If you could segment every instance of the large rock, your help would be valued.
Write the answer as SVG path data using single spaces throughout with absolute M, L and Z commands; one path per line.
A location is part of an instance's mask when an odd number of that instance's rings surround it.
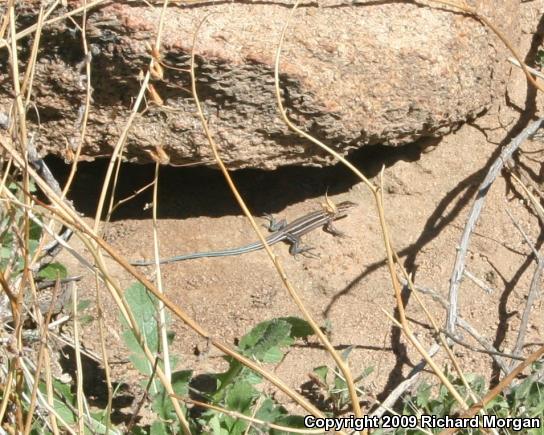
M 281 62 L 281 85 L 289 116 L 298 126 L 344 153 L 364 145 L 379 144 L 400 145 L 422 137 L 439 137 L 486 110 L 503 89 L 507 70 L 505 51 L 498 39 L 473 18 L 435 5 L 371 2 L 302 4 L 289 27 Z M 274 56 L 281 28 L 291 10 L 290 2 L 264 2 L 254 3 L 209 2 L 170 6 L 166 15 L 162 49 L 163 61 L 177 69 L 165 69 L 164 79 L 151 81 L 166 105 L 161 107 L 148 100 L 147 110 L 137 116 L 127 142 L 126 157 L 133 161 L 149 161 L 149 151 L 161 144 L 173 164 L 214 163 L 190 94 L 189 74 L 179 70 L 187 68 L 194 30 L 203 17 L 213 12 L 201 29 L 198 39 L 198 90 L 216 141 L 220 144 L 224 158 L 231 168 L 254 167 L 270 169 L 282 165 L 319 165 L 331 161 L 318 148 L 289 131 L 278 116 L 274 92 Z M 93 50 L 92 71 L 93 100 L 83 155 L 89 157 L 108 155 L 118 138 L 140 85 L 139 75 L 147 66 L 161 11 L 160 1 L 153 8 L 142 2 L 114 3 L 90 11 L 87 38 Z M 81 36 L 66 19 L 49 26 L 43 33 L 34 86 L 34 97 L 41 124 L 38 141 L 41 151 L 65 155 L 66 144 L 77 144 L 85 86 Z M 472 2 L 508 36 L 515 35 L 519 0 L 479 0 Z M 9 112 L 11 97 L 6 48 L 0 49 L 1 84 L 0 111 Z M 17 2 L 21 29 L 31 23 L 39 0 Z M 32 44 L 32 37 L 20 41 L 22 57 Z M 27 115 L 37 125 L 36 111 L 31 107 Z M 80 3 L 69 2 L 70 9 Z M 66 12 L 59 9 L 52 16 Z

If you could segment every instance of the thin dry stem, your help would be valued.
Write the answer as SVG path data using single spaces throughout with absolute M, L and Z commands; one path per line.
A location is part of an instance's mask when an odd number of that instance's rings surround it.
M 46 393 L 47 403 L 50 409 L 54 407 L 54 391 L 51 370 L 51 361 L 49 351 L 46 346 L 44 353 L 45 378 L 46 388 Z M 49 418 L 50 426 L 52 431 L 54 435 L 59 435 L 60 431 L 59 431 L 56 413 L 50 413 Z
M 448 332 L 453 333 L 456 325 L 456 318 L 458 314 L 458 295 L 464 270 L 471 237 L 477 222 L 485 204 L 487 195 L 493 183 L 500 173 L 505 163 L 526 139 L 537 131 L 544 122 L 544 118 L 540 118 L 529 125 L 504 148 L 499 156 L 490 167 L 484 179 L 479 187 L 476 198 L 473 203 L 463 231 L 457 252 L 455 262 L 450 280 L 449 295 L 449 303 L 447 321 L 447 328 Z
M 513 179 L 517 182 L 529 199 L 531 204 L 533 207 L 540 221 L 541 225 L 544 225 L 544 209 L 538 200 L 528 188 L 515 174 L 511 172 L 510 174 Z
M 529 355 L 525 361 L 521 363 L 504 378 L 502 379 L 500 383 L 489 391 L 481 401 L 473 405 L 459 416 L 459 418 L 469 418 L 473 416 L 486 406 L 488 404 L 507 387 L 511 384 L 511 382 L 529 366 L 541 358 L 544 354 L 544 345 L 530 355 Z M 440 435 L 446 435 L 455 433 L 457 429 L 448 429 L 441 432 Z
M 110 214 L 113 206 L 115 187 L 119 170 L 120 159 L 122 155 L 128 134 L 134 120 L 138 114 L 139 109 L 144 97 L 151 75 L 150 71 L 153 65 L 153 59 L 151 59 L 149 68 L 145 75 L 138 95 L 135 101 L 129 117 L 112 153 L 105 178 L 103 182 L 102 188 L 95 216 L 94 228 L 94 232 L 98 232 L 100 221 L 102 214 L 107 193 L 109 189 L 112 174 L 115 167 L 116 171 L 109 210 Z M 190 433 L 189 425 L 177 400 L 172 397 L 172 402 L 175 411 L 184 433 Z M 164 0 L 155 41 L 155 46 L 160 48 L 160 43 L 168 1 Z M 131 328 L 140 341 L 145 345 L 141 340 L 141 336 L 137 328 L 137 324 L 130 313 L 130 307 L 126 306 L 121 310 Z M 108 289 L 115 299 L 119 306 L 122 306 L 121 302 L 123 301 L 122 295 L 117 294 L 114 287 L 106 280 Z M 158 370 L 159 378 L 168 392 L 173 392 L 170 382 L 168 377 L 164 376 L 161 370 Z M 94 248 L 89 248 L 97 251 L 97 258 L 101 265 L 101 270 L 105 270 L 102 255 L 99 249 L 99 245 L 95 244 Z M 154 359 L 147 347 L 143 346 L 146 355 L 151 363 Z M 95 289 L 98 293 L 99 288 Z
M 263 427 L 263 430 L 273 429 L 277 431 L 298 434 L 322 434 L 324 430 L 318 429 L 303 429 L 293 428 L 272 423 L 265 421 L 234 411 L 229 410 L 218 406 L 192 399 L 179 396 L 176 395 L 177 398 L 186 402 L 202 408 L 216 411 L 222 414 L 228 415 L 234 418 L 243 420 Z
M 359 401 L 351 372 L 348 366 L 334 348 L 320 328 L 312 320 L 310 323 L 316 334 L 324 345 L 345 377 L 354 413 L 358 418 L 362 418 L 363 413 L 360 407 Z M 291 128 L 302 136 L 310 140 L 315 143 L 319 142 L 311 136 L 294 126 L 287 117 L 282 101 L 279 88 L 279 64 L 282 46 L 288 26 L 300 1 L 297 0 L 284 24 L 277 46 L 274 75 L 275 79 L 275 86 L 278 106 L 284 122 Z M 374 195 L 377 191 L 376 187 L 359 171 L 354 166 L 333 150 L 323 144 L 322 148 L 341 161 L 358 176 L 366 184 Z M 299 307 L 307 319 L 311 319 L 310 315 L 297 294 L 288 281 L 283 280 L 291 296 Z M 279 265 L 279 261 L 275 257 L 269 248 L 256 223 L 251 219 L 254 228 L 275 264 Z M 250 215 L 249 210 L 243 209 L 249 219 Z M 244 200 L 236 198 L 242 207 L 243 201 Z M 278 272 L 283 275 L 281 268 L 278 268 Z
M 24 268 L 17 295 L 17 299 L 16 303 L 12 303 L 12 314 L 15 326 L 16 353 L 13 358 L 13 362 L 18 374 L 16 380 L 15 417 L 18 427 L 24 428 L 23 411 L 21 400 L 23 392 L 23 377 L 21 371 L 21 357 L 23 350 L 22 332 L 23 326 L 21 309 L 23 304 L 24 292 L 26 282 L 32 275 L 30 271 L 29 244 L 30 222 L 27 208 L 25 208 L 23 216 L 24 222 L 24 241 L 23 245 L 24 255 Z M 27 145 L 26 111 L 24 107 L 19 79 L 19 63 L 16 42 L 16 38 L 17 32 L 15 26 L 15 6 L 13 1 L 9 1 L 7 8 L 9 16 L 9 26 L 11 38 L 11 42 L 10 61 L 13 84 L 13 88 L 15 95 L 15 105 L 16 121 L 14 129 L 16 138 L 23 157 L 23 168 L 29 169 L 27 154 L 28 150 Z M 29 191 L 29 175 L 26 169 L 23 172 L 23 184 L 25 191 Z M 25 196 L 25 205 L 30 206 L 30 198 Z M 21 234 L 17 232 L 14 234 Z
M 0 403 L 0 422 L 4 421 L 4 416 L 11 397 L 11 392 L 13 384 L 14 376 L 14 372 L 15 370 L 13 365 L 9 365 L 8 372 L 5 378 L 2 401 Z
M 386 412 L 391 412 L 390 410 L 404 393 L 414 385 L 423 371 L 426 365 L 425 359 L 422 359 L 407 376 L 405 380 L 398 384 L 393 391 L 389 394 L 387 398 L 380 403 L 380 406 L 370 415 L 381 417 Z M 433 356 L 439 351 L 440 347 L 436 342 L 427 353 L 431 356 Z
M 76 433 L 70 426 L 59 414 L 54 407 L 50 407 L 48 402 L 44 398 L 42 394 L 38 388 L 37 392 L 37 396 L 41 405 L 50 413 L 54 413 L 59 423 L 63 426 L 65 431 L 73 435 L 76 435 Z M 21 362 L 21 366 L 23 377 L 24 378 L 26 374 L 26 380 L 29 385 L 32 381 L 32 376 L 30 368 L 27 366 L 32 365 L 32 362 L 27 359 L 28 365 L 22 358 Z M 25 397 L 24 395 L 19 397 Z
M 63 198 L 69 190 L 75 176 L 82 148 L 84 144 L 89 116 L 92 95 L 91 76 L 91 62 L 92 56 L 89 50 L 86 36 L 87 20 L 87 0 L 84 0 L 82 24 L 81 28 L 83 52 L 84 56 L 85 70 L 86 92 L 82 118 L 77 120 L 79 121 L 81 126 L 81 132 L 75 153 L 72 158 L 72 164 L 68 178 L 63 189 Z M 73 153 L 71 141 L 67 144 L 69 148 L 67 151 L 70 155 Z M 108 390 L 110 390 L 110 386 L 108 386 Z
M 83 236 L 83 234 L 77 234 L 80 238 L 94 258 L 99 271 L 107 289 L 113 297 L 122 314 L 133 333 L 137 339 L 149 363 L 153 365 L 157 356 L 152 353 L 148 347 L 141 333 L 140 329 L 121 288 L 119 288 L 109 273 L 102 256 L 101 251 L 96 249 L 96 242 L 103 239 L 93 237 L 89 238 Z M 177 399 L 171 397 L 172 403 L 184 434 L 190 434 L 189 426 Z M 158 367 L 156 373 L 168 394 L 173 394 L 174 391 L 169 379 L 165 377 L 163 370 Z M 160 293 L 155 289 L 156 293 L 155 296 Z M 103 244 L 99 244 L 103 249 Z
M 291 129 L 320 147 L 337 159 L 354 173 L 370 190 L 373 195 L 377 205 L 378 212 L 384 245 L 386 251 L 387 263 L 395 294 L 402 330 L 408 339 L 426 360 L 435 373 L 446 387 L 451 384 L 440 368 L 439 368 L 413 334 L 407 320 L 401 294 L 401 288 L 396 276 L 391 243 L 388 228 L 385 219 L 382 191 L 372 183 L 354 166 L 346 159 L 338 153 L 312 136 L 295 126 L 289 119 L 283 106 L 279 85 L 279 69 L 280 57 L 283 43 L 289 22 L 293 15 L 300 1 L 297 0 L 292 8 L 291 13 L 283 28 L 277 48 L 275 60 L 275 83 L 277 103 L 283 120 Z M 463 405 L 464 401 L 454 388 L 449 391 L 459 403 Z M 350 396 L 355 392 L 350 390 Z
M 458 326 L 467 331 L 485 350 L 485 352 L 489 354 L 504 373 L 507 374 L 508 370 L 502 359 L 497 357 L 502 355 L 502 353 L 498 351 L 469 323 L 461 316 L 457 316 L 456 322 Z M 433 289 L 413 285 L 418 292 L 429 296 L 447 310 L 449 306 L 447 301 Z M 444 331 L 447 336 L 451 338 L 454 334 Z
M 540 71 L 533 68 L 525 64 L 524 64 L 526 68 L 532 75 L 537 77 L 541 79 L 544 79 L 544 74 Z M 512 58 L 508 58 L 508 61 L 514 65 L 520 68 L 522 68 L 520 64 L 516 59 Z
M 156 276 L 157 289 L 160 293 L 164 294 L 160 264 L 160 258 L 159 241 L 157 221 L 158 193 L 158 183 L 160 166 L 159 162 L 156 161 L 153 191 L 153 218 L 153 234 Z M 165 375 L 170 381 L 172 371 L 171 371 L 169 351 L 169 346 L 167 332 L 165 305 L 159 300 L 158 304 L 159 320 L 159 328 L 161 340 L 161 347 L 163 358 Z
M 65 19 L 89 10 L 103 3 L 110 1 L 111 0 L 96 0 L 85 5 L 74 9 L 73 10 L 54 18 L 48 20 L 47 18 L 54 10 L 58 2 L 55 2 L 48 10 L 44 15 L 45 19 L 43 23 L 43 27 L 57 22 L 64 21 Z M 18 32 L 16 36 L 14 34 L 8 41 L 0 39 L 0 49 L 7 47 L 11 43 L 30 35 L 38 30 L 38 25 L 34 24 Z
M 506 209 L 507 213 L 515 226 L 522 236 L 534 255 L 536 263 L 536 267 L 534 271 L 522 316 L 517 338 L 512 353 L 515 355 L 520 355 L 525 341 L 525 334 L 526 334 L 532 308 L 540 292 L 541 284 L 541 279 L 544 269 L 544 262 L 542 257 L 521 226 L 515 219 L 508 209 Z M 523 186 L 525 193 L 529 193 L 530 192 L 518 178 L 511 174 L 518 183 Z M 530 197 L 534 207 L 541 208 L 535 197 Z M 512 361 L 511 366 L 512 368 L 516 362 Z
M 32 428 L 34 410 L 35 406 L 41 371 L 47 350 L 49 327 L 57 295 L 60 289 L 60 279 L 57 278 L 54 288 L 50 305 L 43 324 L 40 324 L 40 334 L 41 338 L 38 353 L 34 378 L 34 382 L 31 393 L 26 422 L 25 421 L 24 435 L 28 434 Z M 37 318 L 41 320 L 41 313 L 37 310 Z M 39 304 L 35 303 L 36 307 Z
M 44 208 L 57 215 L 62 222 L 77 231 L 77 236 L 86 243 L 91 253 L 96 251 L 90 241 L 96 244 L 131 275 L 147 288 L 150 292 L 164 303 L 172 313 L 198 334 L 209 341 L 212 345 L 262 376 L 288 395 L 310 413 L 317 416 L 324 416 L 321 412 L 302 397 L 285 385 L 281 380 L 258 365 L 251 360 L 241 355 L 222 342 L 209 334 L 202 326 L 197 323 L 182 309 L 166 296 L 160 294 L 153 283 L 133 266 L 110 245 L 106 242 L 67 205 L 32 168 L 28 168 L 29 174 L 43 191 L 54 205 L 53 207 L 41 203 Z M 16 166 L 22 168 L 25 162 L 15 149 L 0 136 L 0 145 L 13 159 Z M 116 281 L 108 282 L 114 287 Z M 107 275 L 103 276 L 108 279 Z
M 348 385 L 351 385 L 350 392 L 355 415 L 361 418 L 362 414 L 357 396 L 355 390 L 351 373 L 342 359 L 338 354 L 325 335 L 314 320 L 289 280 L 280 261 L 273 252 L 265 237 L 235 185 L 219 153 L 218 148 L 211 135 L 208 124 L 203 112 L 196 87 L 196 78 L 194 69 L 195 59 L 195 48 L 198 31 L 208 16 L 199 25 L 194 34 L 193 43 L 193 47 L 191 53 L 191 66 L 190 70 L 192 91 L 195 102 L 202 126 L 211 148 L 215 159 L 229 187 L 233 193 L 240 207 L 250 222 L 253 228 L 269 257 L 273 263 L 280 277 L 282 282 L 288 291 L 291 297 L 315 333 L 341 369 L 346 377 Z M 283 391 L 299 403 L 301 398 L 292 390 L 288 388 L 289 392 Z
M 45 11 L 43 5 L 40 5 L 40 8 L 37 21 L 38 30 L 37 30 L 35 39 L 34 40 L 30 57 L 28 62 L 27 67 L 21 88 L 21 92 L 23 95 L 26 91 L 26 95 L 25 108 L 29 103 L 31 98 L 32 92 L 32 88 L 33 80 L 35 72 L 35 65 L 38 53 L 39 46 L 41 38 L 41 31 L 42 29 Z
M 430 322 L 442 347 L 444 348 L 449 358 L 452 363 L 457 374 L 474 402 L 478 400 L 476 397 L 464 375 L 459 363 L 452 350 L 448 345 L 434 317 L 427 308 L 418 294 L 415 290 L 413 282 L 410 275 L 409 275 L 402 266 L 401 270 L 415 299 L 423 310 L 427 318 Z M 457 392 L 449 380 L 447 380 L 448 382 L 444 384 L 449 391 L 453 393 L 453 391 Z M 465 410 L 469 407 L 463 399 L 460 403 L 457 397 L 458 401 Z M 395 252 L 395 258 L 398 264 L 400 262 L 397 254 Z
M 111 216 L 116 209 L 123 204 L 133 199 L 140 194 L 149 188 L 153 186 L 154 181 L 151 181 L 151 182 L 135 191 L 134 193 L 116 202 L 111 209 L 106 219 L 108 221 L 110 220 Z
M 144 99 L 146 90 L 149 89 L 152 73 L 155 69 L 157 63 L 154 57 L 151 57 L 147 70 L 142 81 L 141 87 L 128 120 L 120 137 L 114 148 L 103 184 L 98 206 L 95 217 L 95 229 L 98 229 L 98 221 L 102 215 L 104 201 L 110 185 L 112 171 L 115 165 L 115 175 L 111 191 L 111 195 L 108 212 L 109 217 L 115 201 L 116 184 L 121 167 L 121 158 L 128 135 L 128 133 Z M 168 6 L 168 0 L 163 0 L 162 8 L 154 44 L 154 51 L 160 53 L 162 35 L 166 13 Z
M 74 351 L 76 363 L 76 387 L 77 409 L 77 420 L 79 433 L 84 433 L 83 403 L 84 399 L 83 384 L 83 372 L 81 360 L 81 356 L 79 334 L 78 311 L 78 302 L 77 285 L 72 282 L 72 301 L 73 323 L 73 331 L 75 346 Z

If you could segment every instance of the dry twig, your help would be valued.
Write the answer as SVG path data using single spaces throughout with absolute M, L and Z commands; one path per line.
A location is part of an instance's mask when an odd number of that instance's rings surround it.
M 454 268 L 450 279 L 449 298 L 449 306 L 447 320 L 447 331 L 454 334 L 458 312 L 458 293 L 465 266 L 466 258 L 470 242 L 470 238 L 485 204 L 487 194 L 491 186 L 499 174 L 505 163 L 526 139 L 535 133 L 541 126 L 544 121 L 544 118 L 540 118 L 524 129 L 519 135 L 514 138 L 490 167 L 486 176 L 479 187 L 476 199 L 473 204 L 466 223 L 457 252 Z

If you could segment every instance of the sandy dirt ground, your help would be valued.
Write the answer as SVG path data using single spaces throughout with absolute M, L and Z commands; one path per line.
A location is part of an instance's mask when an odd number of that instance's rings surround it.
M 363 403 L 370 406 L 376 397 L 383 399 L 421 358 L 382 311 L 395 315 L 396 306 L 375 205 L 369 191 L 342 166 L 323 168 L 286 168 L 271 172 L 243 170 L 233 174 L 242 194 L 257 217 L 270 213 L 290 220 L 321 207 L 325 191 L 336 202 L 350 199 L 359 205 L 347 218 L 335 224 L 348 237 L 338 238 L 319 230 L 306 235 L 304 243 L 312 247 L 319 258 L 291 257 L 284 243 L 273 247 L 308 310 L 321 325 L 330 322 L 332 343 L 339 349 L 354 346 L 348 362 L 356 376 L 369 366 L 375 369 L 364 381 Z M 503 147 L 533 119 L 541 103 L 519 70 L 513 68 L 506 93 L 497 94 L 495 104 L 486 114 L 434 144 L 415 144 L 396 149 L 381 147 L 360 150 L 349 158 L 376 183 L 380 169 L 384 166 L 385 211 L 391 237 L 406 269 L 413 274 L 415 283 L 447 297 L 451 273 L 463 228 L 477 190 L 488 169 Z M 493 291 L 488 292 L 465 277 L 459 295 L 459 314 L 498 349 L 509 353 L 513 348 L 536 264 L 530 249 L 508 215 L 507 209 L 539 250 L 542 243 L 541 225 L 525 196 L 506 171 L 494 183 L 471 241 L 466 269 Z M 231 345 L 259 321 L 285 315 L 300 315 L 264 251 L 241 256 L 187 261 L 162 267 L 164 289 L 173 300 L 213 335 Z M 239 246 L 255 240 L 255 234 L 236 204 L 220 173 L 212 169 L 184 168 L 163 168 L 160 177 L 158 230 L 162 256 Z M 152 258 L 153 246 L 151 210 L 144 210 L 152 195 L 147 192 L 117 210 L 106 230 L 106 239 L 128 259 Z M 171 328 L 176 333 L 172 349 L 179 359 L 179 368 L 192 368 L 199 372 L 213 372 L 225 367 L 218 351 L 212 348 L 175 318 Z M 309 343 L 296 345 L 273 371 L 288 384 L 300 390 L 313 367 L 333 363 L 314 338 Z M 78 210 L 91 222 L 106 164 L 97 162 L 82 164 L 71 195 Z M 544 1 L 523 2 L 520 50 L 528 63 L 533 64 L 542 40 Z M 537 187 L 542 183 L 543 142 L 537 138 L 524 143 L 515 159 L 517 169 Z M 103 288 L 109 355 L 115 362 L 126 358 L 115 306 Z M 488 355 L 454 347 L 464 371 L 483 375 L 490 380 L 499 373 Z M 153 179 L 153 167 L 124 166 L 120 175 L 119 197 L 127 196 Z M 544 320 L 541 296 L 532 307 L 523 354 L 543 344 Z M 433 342 L 429 322 L 411 294 L 405 293 L 408 316 L 421 341 L 428 349 Z M 97 321 L 85 327 L 81 342 L 99 354 Z M 131 383 L 136 375 L 128 363 L 113 365 L 115 381 Z M 94 298 L 94 279 L 87 273 L 79 285 L 81 297 Z M 426 295 L 423 301 L 439 322 L 444 322 L 445 310 Z M 111 272 L 126 288 L 133 280 L 112 261 Z M 63 258 L 74 274 L 81 269 L 65 252 Z M 153 279 L 153 267 L 141 269 Z M 464 340 L 475 346 L 475 342 L 464 332 Z M 52 162 L 62 178 L 62 165 Z M 440 352 L 436 361 L 444 361 L 444 352 Z

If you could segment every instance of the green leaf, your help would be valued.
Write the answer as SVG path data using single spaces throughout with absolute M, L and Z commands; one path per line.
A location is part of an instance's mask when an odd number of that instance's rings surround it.
M 221 428 L 221 424 L 220 421 L 219 416 L 220 415 L 216 414 L 208 421 L 208 424 L 211 430 L 211 433 L 215 435 L 228 435 L 227 431 Z
M 248 423 L 244 420 L 233 417 L 227 415 L 224 416 L 222 424 L 226 428 L 228 435 L 245 435 Z
M 229 363 L 229 368 L 225 372 L 214 375 L 217 381 L 217 388 L 213 396 L 213 400 L 217 403 L 221 401 L 224 396 L 225 391 L 228 386 L 232 383 L 245 371 L 245 367 L 239 362 L 230 357 L 225 358 Z
M 469 385 L 471 385 L 472 389 L 476 394 L 477 396 L 481 396 L 485 395 L 486 385 L 485 379 L 481 376 L 480 375 L 476 375 L 474 376 L 470 376 L 471 380 L 469 381 Z M 458 385 L 463 385 L 462 381 L 459 378 L 460 384 Z M 463 386 L 464 391 L 467 391 L 466 390 Z
M 125 297 L 132 311 L 141 333 L 143 339 L 152 353 L 157 353 L 159 344 L 159 336 L 157 320 L 156 298 L 139 282 L 130 286 L 125 292 Z M 149 376 L 153 372 L 153 367 L 147 359 L 140 344 L 133 332 L 128 326 L 123 317 L 120 318 L 121 322 L 124 328 L 123 338 L 127 347 L 131 353 L 130 358 L 136 368 L 145 375 Z
M 298 338 L 304 338 L 312 334 L 313 332 L 310 326 L 306 321 L 296 317 L 284 317 L 262 322 L 256 326 L 240 340 L 239 347 L 242 352 L 247 356 L 253 357 L 262 362 L 279 362 L 283 356 L 282 348 L 290 345 Z
M 59 279 L 63 279 L 67 277 L 67 270 L 65 266 L 57 262 L 48 264 L 39 271 L 37 275 L 39 278 L 53 280 Z
M 283 415 L 277 419 L 274 423 L 284 426 L 292 428 L 297 428 L 302 429 L 306 428 L 304 424 L 304 419 L 302 416 L 292 415 Z M 290 435 L 293 433 L 272 429 L 270 429 L 269 434 L 272 435 Z
M 226 403 L 229 410 L 239 411 L 237 412 L 245 413 L 250 410 L 251 404 L 258 393 L 248 382 L 242 381 L 234 384 L 228 391 L 226 395 Z
M 327 384 L 327 378 L 328 372 L 329 370 L 327 366 L 323 365 L 324 366 L 319 366 L 313 369 L 314 372 L 319 379 L 325 384 Z
M 69 384 L 65 384 L 57 380 L 53 380 L 53 390 L 54 394 L 53 399 L 53 406 L 56 412 L 67 424 L 72 425 L 76 424 L 77 418 L 75 411 L 77 409 L 76 400 L 76 396 L 71 392 L 71 388 Z M 105 434 L 107 425 L 105 419 L 106 411 L 90 412 L 90 420 L 88 420 L 88 424 L 89 428 L 86 428 L 85 433 Z M 40 382 L 39 389 L 45 396 L 47 388 L 44 382 Z M 114 425 L 110 425 L 109 434 L 121 433 L 116 430 Z M 38 433 L 42 434 L 44 430 L 40 430 Z
M 9 248 L 4 246 L 0 248 L 0 258 L 10 258 L 12 254 L 12 250 Z
M 228 370 L 222 373 L 216 374 L 214 376 L 217 381 L 217 389 L 211 395 L 212 401 L 215 403 L 220 403 L 224 400 L 226 392 L 231 386 L 239 382 L 246 382 L 252 385 L 258 384 L 262 381 L 262 377 L 258 374 L 252 371 L 237 361 L 229 357 L 225 358 L 229 363 L 229 367 Z
M 288 322 L 291 326 L 291 338 L 305 338 L 315 333 L 307 321 L 297 317 L 291 316 L 289 317 L 283 317 L 278 319 Z
M 163 422 L 159 420 L 153 422 L 150 429 L 150 435 L 167 435 L 171 433 L 167 428 L 167 425 Z
M 508 402 L 502 395 L 498 395 L 491 400 L 486 407 L 487 409 L 495 411 L 494 412 L 494 413 L 500 416 L 505 416 L 507 415 L 501 412 L 501 411 L 508 410 L 509 406 Z
M 172 373 L 171 382 L 174 392 L 178 395 L 183 396 L 187 396 L 189 393 L 189 383 L 192 377 L 193 371 L 191 370 L 185 370 L 183 371 L 179 371 Z
M 527 408 L 532 409 L 536 407 L 541 407 L 544 400 L 544 384 L 531 380 L 531 387 L 525 405 Z
M 544 400 L 542 400 L 538 405 L 530 410 L 529 415 L 531 417 L 536 417 L 544 415 Z
M 530 429 L 527 433 L 527 435 L 544 435 L 544 424 L 541 424 L 540 428 Z
M 31 258 L 35 253 L 39 246 L 39 240 L 35 239 L 30 239 L 28 245 L 29 253 Z M 22 262 L 22 257 L 21 260 Z
M 255 358 L 260 361 L 272 363 L 281 361 L 283 354 L 279 347 L 287 346 L 293 343 L 293 338 L 291 338 L 291 324 L 286 321 L 279 319 L 275 319 L 260 323 L 241 339 L 239 345 L 240 350 L 244 355 Z
M 264 421 L 293 428 L 303 428 L 303 418 L 299 416 L 291 416 L 283 406 L 277 404 L 270 398 L 266 398 L 262 403 L 259 409 L 255 414 L 255 418 Z M 288 432 L 271 429 L 268 429 L 267 433 L 277 435 L 288 435 Z
M 530 406 L 533 404 L 539 403 L 542 396 L 541 391 L 542 383 L 540 387 L 538 382 L 531 378 L 526 378 L 514 391 L 514 396 L 517 401 L 522 403 L 526 406 Z
M 29 182 L 29 190 L 32 194 L 33 193 L 37 192 L 37 189 L 35 181 L 32 179 L 30 179 Z
M 57 380 L 53 380 L 53 390 L 55 393 L 53 401 L 53 407 L 59 416 L 68 424 L 75 424 L 77 417 L 72 409 L 77 409 L 75 395 L 72 395 L 69 384 L 64 384 Z M 41 382 L 39 388 L 43 394 L 47 394 L 45 383 Z
M 30 222 L 29 235 L 29 239 L 33 241 L 37 241 L 41 238 L 42 232 L 42 227 L 37 223 L 32 220 Z
M 254 385 L 258 384 L 262 382 L 262 376 L 257 373 L 250 370 L 246 368 L 244 368 L 243 373 L 242 371 L 245 380 L 251 384 Z
M 172 400 L 162 385 L 161 384 L 160 390 L 154 397 L 152 405 L 152 409 L 159 415 L 162 420 L 169 421 L 169 420 L 176 421 L 177 419 Z M 192 371 L 189 370 L 185 371 L 179 371 L 172 373 L 171 382 L 175 394 L 181 396 L 188 396 L 189 392 L 189 383 L 192 376 Z
M 341 377 L 339 375 L 335 375 L 334 380 L 334 390 L 336 390 L 338 392 L 342 391 L 347 390 L 347 384 L 345 380 Z
M 426 408 L 428 405 L 432 390 L 432 386 L 425 383 L 418 388 L 416 395 L 416 405 L 419 407 Z
M 273 400 L 267 397 L 262 403 L 255 415 L 255 419 L 256 418 L 263 421 L 271 422 L 275 422 L 277 418 L 278 418 L 286 413 L 285 409 L 275 404 Z

